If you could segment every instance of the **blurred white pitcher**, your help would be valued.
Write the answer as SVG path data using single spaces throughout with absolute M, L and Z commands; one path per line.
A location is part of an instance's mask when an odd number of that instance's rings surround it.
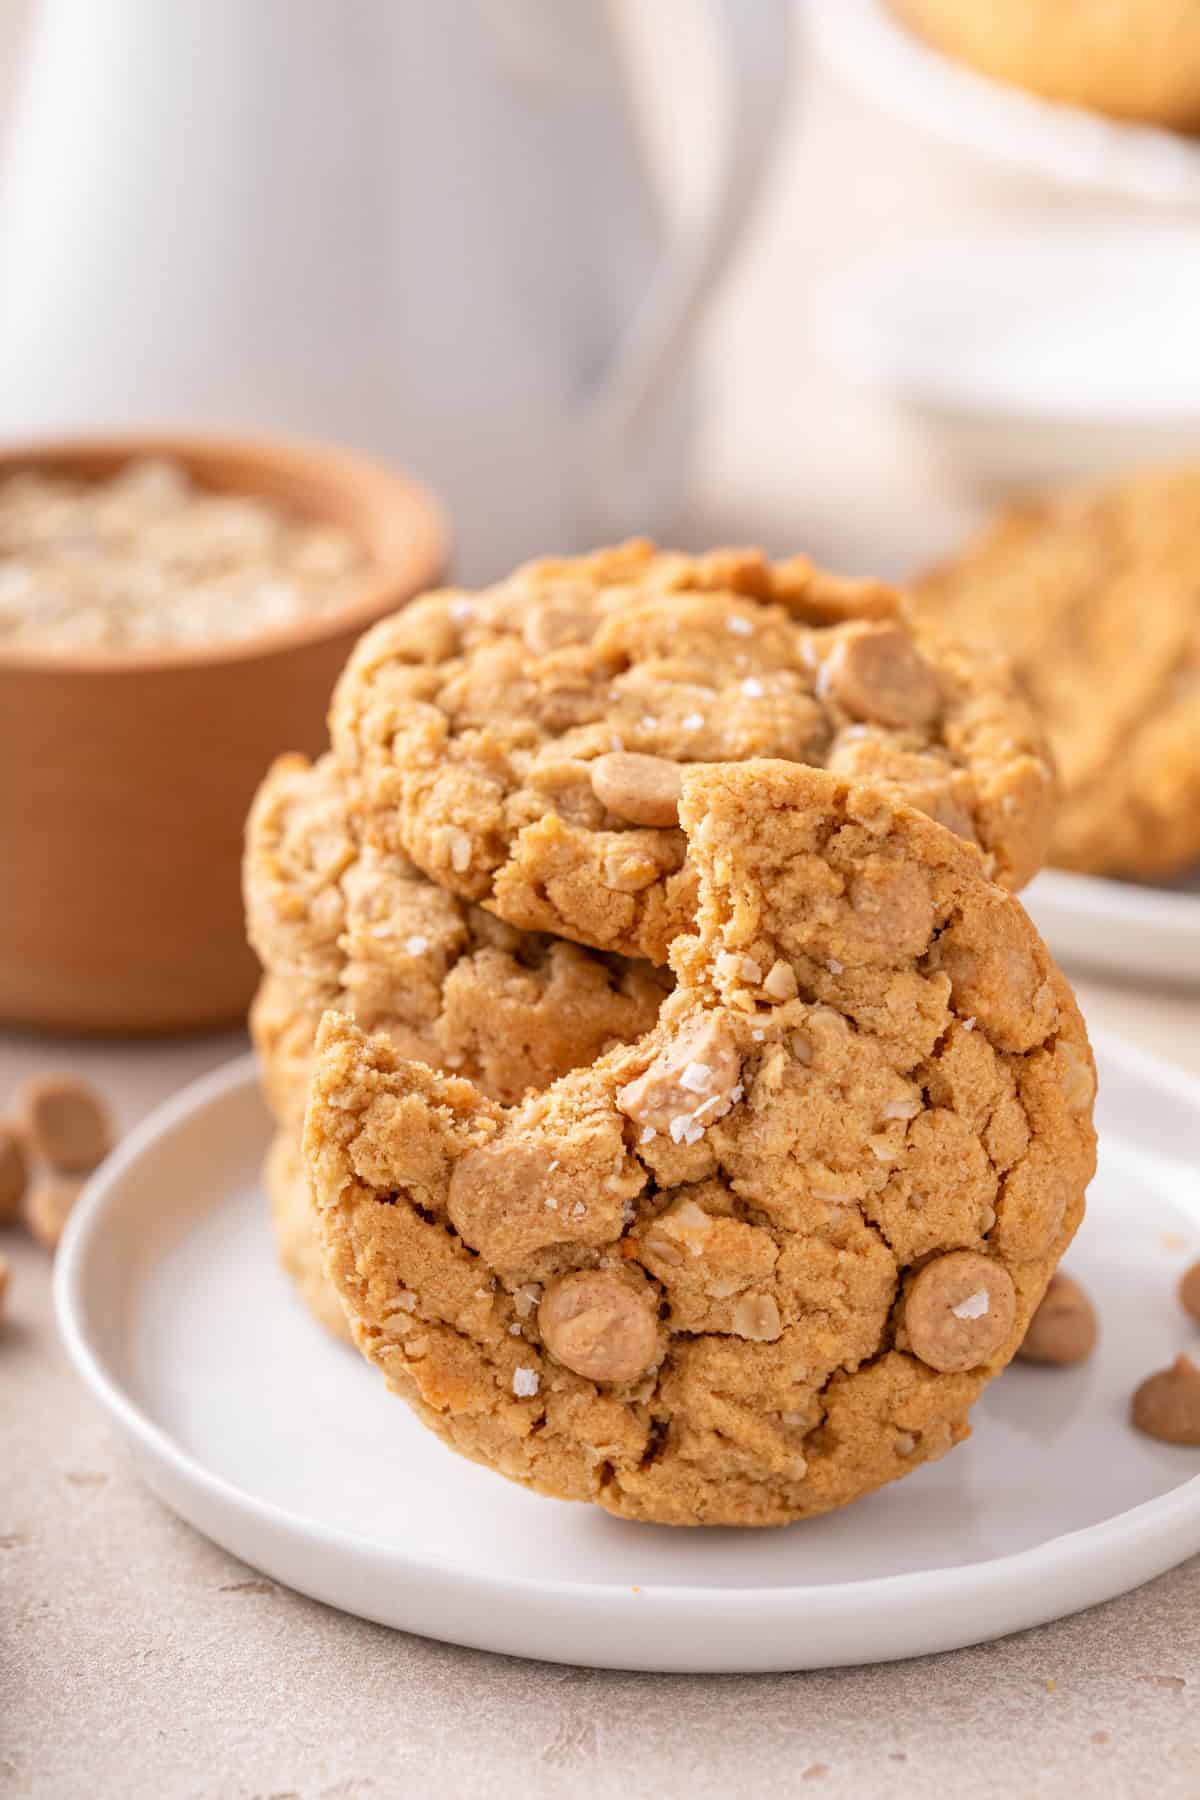
M 732 100 L 725 152 L 708 215 L 677 242 L 667 242 L 641 156 L 614 23 L 602 0 L 39 0 L 7 140 L 0 201 L 0 429 L 6 436 L 151 424 L 254 428 L 338 438 L 403 462 L 427 477 L 451 504 L 462 574 L 487 577 L 527 554 L 666 525 L 679 494 L 690 427 L 688 353 L 700 312 L 732 250 L 767 162 L 787 83 L 789 0 L 709 0 L 720 22 Z

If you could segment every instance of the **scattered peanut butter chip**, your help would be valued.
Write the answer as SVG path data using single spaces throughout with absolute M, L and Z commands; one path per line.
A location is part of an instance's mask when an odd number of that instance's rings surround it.
M 0 1224 L 10 1223 L 19 1217 L 21 1203 L 28 1184 L 28 1164 L 21 1135 L 13 1125 L 0 1122 Z
M 632 824 L 653 827 L 669 827 L 678 823 L 678 806 L 681 790 L 680 765 L 668 759 L 644 754 L 615 751 L 598 757 L 590 766 L 590 778 L 594 795 L 607 810 Z
M 51 1175 L 35 1183 L 26 1196 L 23 1211 L 24 1222 L 33 1237 L 48 1250 L 55 1250 L 83 1185 L 81 1180 L 59 1175 Z
M 1097 1323 L 1094 1309 L 1085 1291 L 1073 1278 L 1056 1272 L 1051 1278 L 1041 1302 L 1033 1316 L 1017 1354 L 1022 1360 L 1065 1366 L 1083 1361 L 1092 1353 L 1097 1337 Z
M 1182 1305 L 1192 1318 L 1200 1322 L 1200 1261 L 1191 1265 L 1181 1279 L 1179 1286 L 1179 1298 Z
M 70 1174 L 89 1173 L 106 1156 L 112 1144 L 112 1130 L 106 1106 L 91 1085 L 70 1074 L 53 1074 L 34 1078 L 22 1090 L 20 1100 L 33 1148 L 57 1171 Z
M 1015 1290 L 1007 1270 L 995 1259 L 975 1251 L 959 1250 L 936 1257 L 920 1269 L 910 1288 L 905 1302 L 904 1321 L 912 1351 L 925 1364 L 942 1373 L 963 1372 L 987 1360 L 1009 1336 L 1015 1313 Z
M 644 1372 L 654 1359 L 657 1337 L 655 1304 L 648 1284 L 640 1289 L 619 1275 L 600 1271 L 580 1271 L 557 1279 L 548 1286 L 538 1308 L 538 1324 L 546 1350 L 559 1363 L 591 1381 L 619 1383 L 631 1381 Z
M 1180 1354 L 1171 1366 L 1148 1377 L 1135 1391 L 1131 1405 L 1131 1420 L 1135 1427 L 1144 1433 L 1161 1441 L 1178 1445 L 1200 1447 L 1200 1372 L 1186 1354 Z
M 940 689 L 932 669 L 912 643 L 907 633 L 895 623 L 855 625 L 840 636 L 822 670 L 824 688 L 854 717 L 891 726 L 926 724 L 936 717 L 941 705 Z

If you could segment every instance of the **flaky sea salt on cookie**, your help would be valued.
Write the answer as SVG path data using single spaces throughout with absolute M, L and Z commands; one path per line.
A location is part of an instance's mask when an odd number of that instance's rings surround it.
M 326 1255 L 360 1348 L 452 1447 L 546 1494 L 593 1501 L 621 1516 L 676 1524 L 775 1525 L 840 1506 L 942 1454 L 965 1436 L 971 1403 L 1014 1353 L 1078 1220 L 1094 1162 L 1092 1057 L 1074 1000 L 1018 902 L 988 878 L 980 853 L 908 806 L 830 773 L 774 760 L 685 770 L 680 812 L 699 886 L 698 929 L 672 952 L 679 984 L 652 1031 L 507 1109 L 466 1081 L 409 1061 L 333 1014 L 322 1028 L 305 1141 Z
M 952 647 L 912 620 L 887 588 L 825 576 L 803 559 L 772 566 L 757 552 L 719 552 L 695 560 L 637 543 L 582 558 L 532 564 L 486 592 L 431 594 L 367 634 L 350 660 L 335 697 L 331 723 L 337 755 L 360 789 L 367 838 L 388 851 L 406 853 L 438 883 L 517 926 L 664 963 L 673 937 L 692 927 L 698 890 L 677 815 L 682 772 L 693 763 L 779 757 L 871 783 L 980 845 L 998 881 L 1017 889 L 1041 864 L 1051 820 L 1052 782 L 1041 736 L 1001 661 Z

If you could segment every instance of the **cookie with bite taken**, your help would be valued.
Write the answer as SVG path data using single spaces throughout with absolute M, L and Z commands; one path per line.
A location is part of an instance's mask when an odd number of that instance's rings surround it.
M 994 881 L 983 852 L 882 788 L 791 760 L 684 766 L 678 811 L 697 896 L 694 929 L 673 944 L 676 986 L 651 1030 L 510 1106 L 331 1013 L 320 1031 L 304 1144 L 327 1262 L 358 1346 L 423 1420 L 457 1450 L 542 1493 L 591 1502 L 624 1517 L 674 1524 L 775 1525 L 840 1507 L 940 1456 L 968 1435 L 971 1404 L 1014 1354 L 1081 1216 L 1094 1160 L 1094 1065 L 1076 1004 L 1019 902 Z

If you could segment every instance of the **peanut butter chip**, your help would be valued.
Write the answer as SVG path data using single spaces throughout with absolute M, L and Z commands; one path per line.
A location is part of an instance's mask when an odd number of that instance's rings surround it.
M 600 756 L 590 766 L 590 778 L 594 795 L 609 812 L 635 825 L 654 827 L 668 827 L 678 824 L 678 806 L 681 790 L 680 765 L 666 758 L 618 751 Z
M 741 1062 L 730 1025 L 718 1014 L 702 1013 L 688 1021 L 669 1045 L 656 1056 L 644 1073 L 617 1091 L 616 1102 L 621 1111 L 643 1129 L 670 1135 L 674 1142 L 697 1142 L 707 1127 L 730 1111 L 738 1091 Z
M 823 666 L 823 686 L 853 717 L 892 726 L 917 725 L 933 721 L 940 709 L 940 693 L 934 673 L 912 643 L 906 632 L 895 624 L 885 623 L 850 628 L 841 636 Z
M 24 1221 L 31 1235 L 46 1249 L 56 1249 L 82 1187 L 81 1181 L 61 1176 L 51 1176 L 35 1184 L 26 1199 L 23 1210 Z
M 85 1173 L 95 1168 L 111 1148 L 112 1134 L 106 1108 L 94 1089 L 87 1083 L 71 1075 L 50 1075 L 29 1081 L 22 1093 L 22 1102 L 32 1145 L 51 1166 L 62 1173 Z
M 918 1272 L 907 1295 L 904 1318 L 912 1352 L 923 1362 L 941 1373 L 962 1372 L 983 1363 L 1002 1345 L 1011 1330 L 1015 1312 L 1015 1293 L 1011 1277 L 999 1261 L 977 1252 L 962 1249 L 934 1258 Z
M 1096 1315 L 1088 1296 L 1079 1284 L 1067 1275 L 1056 1273 L 1051 1279 L 1043 1298 L 1032 1319 L 1017 1354 L 1022 1359 L 1039 1363 L 1065 1366 L 1083 1361 L 1092 1353 L 1097 1337 Z
M 1184 1446 L 1200 1446 L 1200 1372 L 1186 1355 L 1180 1354 L 1169 1368 L 1156 1373 L 1143 1382 L 1134 1393 L 1131 1406 L 1131 1420 L 1138 1430 L 1161 1441 Z
M 0 1122 L 0 1224 L 10 1223 L 17 1218 L 28 1181 L 28 1166 L 21 1137 L 13 1126 Z
M 538 1309 L 538 1323 L 546 1350 L 560 1364 L 591 1381 L 622 1383 L 637 1379 L 654 1361 L 657 1334 L 654 1302 L 648 1285 L 641 1290 L 620 1276 L 600 1271 L 580 1271 L 558 1279 L 548 1286 Z
M 1196 1262 L 1184 1273 L 1179 1286 L 1179 1298 L 1182 1305 L 1192 1318 L 1200 1322 L 1200 1262 Z

